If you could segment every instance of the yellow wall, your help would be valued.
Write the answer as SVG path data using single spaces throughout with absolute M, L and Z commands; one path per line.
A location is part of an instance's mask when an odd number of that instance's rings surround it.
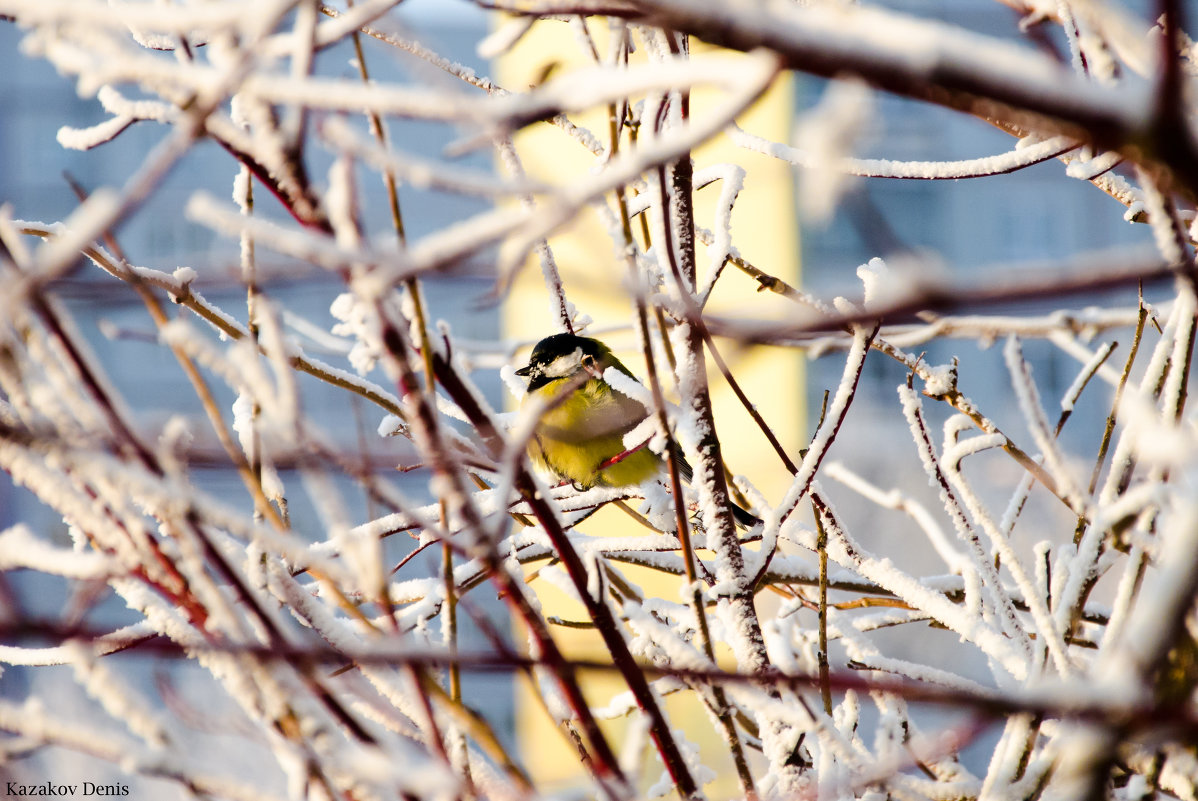
M 744 257 L 762 269 L 792 283 L 798 280 L 798 245 L 792 173 L 783 163 L 735 147 L 721 136 L 693 153 L 696 171 L 713 164 L 731 162 L 744 167 L 747 178 L 732 215 L 732 241 Z M 588 332 L 602 337 L 634 372 L 644 378 L 644 367 L 630 323 L 635 318 L 633 301 L 622 288 L 626 267 L 618 260 L 616 247 L 597 214 L 588 209 L 581 221 L 550 240 L 570 300 L 596 323 Z M 806 431 L 802 364 L 793 352 L 762 348 L 739 349 L 731 342 L 717 341 L 733 373 L 794 458 Z M 790 484 L 778 459 L 708 359 L 718 430 L 731 470 L 749 476 L 757 487 L 773 500 Z M 500 84 L 516 91 L 538 81 L 550 66 L 557 72 L 581 63 L 577 37 L 566 22 L 541 21 L 496 65 Z M 524 686 L 517 691 L 519 735 L 525 759 L 535 779 L 549 789 L 583 776 L 576 758 Z M 523 130 L 516 142 L 529 177 L 560 183 L 588 175 L 595 158 L 564 132 L 546 123 Z M 503 309 L 505 335 L 533 340 L 559 331 L 535 256 L 521 272 Z M 711 721 L 692 699 L 676 699 L 666 706 L 672 722 L 700 745 L 721 778 L 707 790 L 715 798 L 736 793 L 735 775 L 725 749 L 713 740 Z M 756 283 L 728 264 L 709 308 L 713 312 L 759 318 L 773 315 L 786 301 L 756 290 Z M 777 141 L 789 141 L 793 107 L 793 83 L 785 77 L 737 122 L 745 129 Z M 581 526 L 588 534 L 621 536 L 646 532 L 620 512 L 607 508 Z M 601 658 L 605 653 L 592 631 L 556 627 L 554 633 L 566 654 Z M 543 580 L 532 581 L 548 612 L 575 621 L 585 616 L 580 605 L 566 600 Z M 679 583 L 644 571 L 627 572 L 649 594 L 677 600 Z M 721 191 L 718 182 L 696 194 L 696 224 L 709 229 L 714 227 L 713 209 Z M 584 689 L 594 701 L 604 705 L 613 693 L 627 688 L 618 680 L 604 676 L 588 681 Z M 609 134 L 605 108 L 574 118 L 605 143 Z M 699 119 L 716 96 L 713 91 L 697 91 L 692 98 L 691 117 Z M 657 779 L 661 766 L 654 756 L 646 763 L 645 786 Z M 604 26 L 594 19 L 588 24 L 604 53 Z M 706 247 L 698 245 L 700 282 L 707 271 Z M 608 728 L 618 754 L 620 725 Z M 704 51 L 697 45 L 692 56 L 700 59 Z M 609 333 L 597 333 L 611 326 L 623 326 Z

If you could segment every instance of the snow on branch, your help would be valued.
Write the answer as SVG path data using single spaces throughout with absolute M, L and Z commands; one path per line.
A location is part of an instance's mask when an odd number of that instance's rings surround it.
M 954 180 L 966 178 L 978 178 L 1009 173 L 1058 157 L 1076 148 L 1077 144 L 1062 136 L 1026 144 L 1021 140 L 1013 150 L 1003 154 L 972 159 L 941 162 L 914 162 L 872 159 L 841 158 L 828 165 L 826 161 L 804 151 L 750 134 L 734 126 L 729 132 L 734 142 L 746 148 L 787 161 L 797 166 L 807 168 L 830 168 L 861 177 L 933 180 Z

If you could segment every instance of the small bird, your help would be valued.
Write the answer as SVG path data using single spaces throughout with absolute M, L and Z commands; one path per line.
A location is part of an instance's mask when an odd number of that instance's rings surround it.
M 555 334 L 536 343 L 527 365 L 517 370 L 515 374 L 529 379 L 524 404 L 537 397 L 551 404 L 538 423 L 527 449 L 536 467 L 584 490 L 596 486 L 617 487 L 636 485 L 660 475 L 666 464 L 658 454 L 638 443 L 625 444 L 624 437 L 650 414 L 642 403 L 614 389 L 603 377 L 605 370 L 613 368 L 636 380 L 632 373 L 600 340 L 571 334 Z M 741 525 L 751 526 L 760 521 L 747 511 L 732 503 L 733 514 Z M 691 481 L 692 469 L 679 455 L 680 473 L 684 481 Z M 569 393 L 564 399 L 557 396 L 564 391 Z

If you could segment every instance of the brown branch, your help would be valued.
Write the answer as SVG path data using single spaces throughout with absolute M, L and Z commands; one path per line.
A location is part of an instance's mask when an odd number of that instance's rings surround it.
M 1041 693 L 1027 694 L 971 691 L 911 680 L 882 680 L 850 671 L 829 673 L 828 681 L 833 691 L 879 692 L 894 695 L 910 702 L 972 709 L 998 720 L 1014 714 L 1040 714 L 1047 718 L 1124 725 L 1129 733 L 1172 728 L 1183 733 L 1198 733 L 1198 713 L 1188 705 L 1103 697 L 1073 697 Z M 159 635 L 127 644 L 122 654 L 147 653 L 169 658 L 190 658 L 192 652 L 244 654 L 266 662 L 285 662 L 304 667 L 345 664 L 410 665 L 432 668 L 444 667 L 453 660 L 465 671 L 481 673 L 505 673 L 533 668 L 557 669 L 562 666 L 545 657 L 524 656 L 510 650 L 476 653 L 461 651 L 452 655 L 446 652 L 415 649 L 405 642 L 390 647 L 375 645 L 359 653 L 339 650 L 327 645 L 270 647 L 247 643 L 218 642 L 184 646 Z M 819 689 L 820 674 L 792 673 L 772 668 L 754 672 L 635 663 L 636 670 L 648 679 L 675 678 L 690 682 L 802 690 Z M 111 635 L 109 631 L 59 625 L 54 621 L 28 619 L 11 623 L 0 623 L 0 639 L 46 641 L 59 645 L 70 640 L 99 641 Z M 622 673 L 624 668 L 607 660 L 570 659 L 563 664 L 573 672 Z
M 1008 276 L 1005 280 L 988 284 L 983 283 L 919 286 L 916 294 L 892 303 L 876 305 L 846 313 L 795 316 L 791 321 L 764 322 L 705 314 L 704 320 L 712 334 L 749 343 L 795 343 L 807 335 L 837 332 L 852 324 L 870 323 L 879 320 L 889 325 L 928 321 L 930 314 L 949 311 L 960 311 L 1053 299 L 1057 300 L 1134 287 L 1142 283 L 1147 287 L 1177 276 L 1173 267 L 1159 259 L 1125 257 L 1105 264 L 1092 262 L 1086 269 L 1073 268 L 1066 272 L 1053 265 L 1045 265 L 1038 269 L 1021 269 L 997 265 L 984 272 Z
M 698 789 L 679 750 L 667 721 L 643 673 L 638 667 L 609 607 L 589 591 L 589 578 L 582 560 L 551 507 L 538 489 L 536 482 L 524 463 L 516 465 L 514 486 L 530 506 L 553 546 L 589 615 L 596 625 L 613 662 L 625 680 L 638 705 L 649 719 L 650 734 L 682 795 L 688 798 L 697 797 Z M 501 458 L 506 448 L 499 430 L 471 391 L 441 354 L 436 353 L 434 367 L 437 378 L 481 436 L 495 458 Z M 496 576 L 504 580 L 504 591 L 520 593 L 519 587 L 497 563 Z M 623 782 L 623 778 L 609 749 L 613 774 Z M 605 743 L 596 726 L 592 743 Z M 585 701 L 578 690 L 577 702 L 585 707 Z M 588 709 L 582 719 L 585 724 L 590 713 Z M 556 651 L 546 632 L 549 647 Z

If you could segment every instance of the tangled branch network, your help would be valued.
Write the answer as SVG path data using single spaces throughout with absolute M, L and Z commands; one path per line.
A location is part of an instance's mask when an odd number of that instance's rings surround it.
M 281 799 L 788 798 L 1002 799 L 1195 798 L 1198 793 L 1198 490 L 1198 433 L 1188 401 L 1196 322 L 1194 49 L 1179 0 L 1158 0 L 1147 18 L 1098 0 L 1002 0 L 1010 29 L 983 35 L 955 24 L 837 0 L 505 0 L 458 4 L 493 24 L 473 49 L 497 61 L 551 42 L 577 49 L 527 85 L 507 86 L 445 55 L 399 0 L 361 0 L 333 8 L 312 0 L 0 0 L 6 33 L 90 102 L 91 120 L 58 119 L 57 146 L 99 160 L 150 130 L 120 181 L 76 182 L 73 210 L 41 222 L 23 194 L 0 197 L 0 465 L 15 485 L 0 512 L 0 758 L 9 794 L 98 785 L 138 797 Z M 855 182 L 984 180 L 1036 168 L 1101 195 L 1103 214 L 1141 226 L 1155 246 L 1132 253 L 1105 248 L 967 273 L 881 253 L 856 269 L 862 287 L 829 297 L 795 287 L 740 238 L 737 202 L 760 185 L 762 164 L 796 172 L 804 221 L 836 219 Z M 649 411 L 626 445 L 648 444 L 671 469 L 641 486 L 581 488 L 535 472 L 525 453 L 544 404 L 498 413 L 497 374 L 522 395 L 511 366 L 530 340 L 459 336 L 448 323 L 478 310 L 437 282 L 482 275 L 489 299 L 527 297 L 529 264 L 548 330 L 625 338 L 642 385 L 614 373 L 606 378 Z M 861 156 L 856 137 L 883 93 L 926 113 L 981 121 L 1010 139 L 1004 153 L 913 161 Z M 782 434 L 755 385 L 733 376 L 750 359 L 788 365 L 805 355 L 839 372 L 804 443 Z M 143 256 L 124 234 L 169 224 L 164 198 L 184 185 L 186 224 L 231 257 Z M 794 76 L 828 81 L 819 104 L 800 113 L 792 142 L 762 137 L 744 118 Z M 582 281 L 559 270 L 560 237 L 590 220 L 609 237 Z M 728 388 L 763 457 L 734 474 L 719 434 L 735 428 L 711 396 Z M 578 165 L 541 169 L 522 136 L 550 128 Z M 997 342 L 987 390 L 971 395 L 969 364 Z M 605 330 L 584 314 L 594 292 L 621 310 Z M 316 310 L 286 293 L 287 282 L 315 276 Z M 436 197 L 449 214 L 433 225 L 416 197 Z M 718 139 L 735 155 L 713 164 L 697 154 Z M 866 387 L 887 370 L 898 377 L 882 396 Z M 730 308 L 719 300 L 749 288 L 754 300 Z M 761 519 L 738 528 L 733 502 Z M 431 156 L 411 143 L 438 130 Z M 644 526 L 612 537 L 610 519 Z M 94 318 L 130 302 L 119 323 Z M 1047 389 L 1046 360 L 1067 389 Z M 573 647 L 581 630 L 597 648 Z

